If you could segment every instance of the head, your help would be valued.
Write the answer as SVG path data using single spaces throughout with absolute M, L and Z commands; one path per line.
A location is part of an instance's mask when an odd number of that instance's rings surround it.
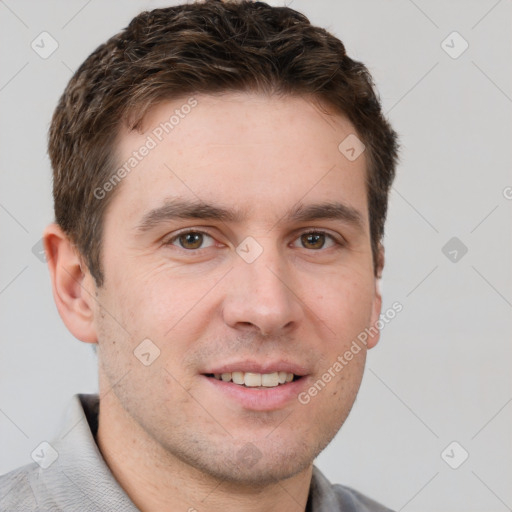
M 165 453 L 219 478 L 258 483 L 286 478 L 306 467 L 339 430 L 355 399 L 364 368 L 366 349 L 376 344 L 379 334 L 373 335 L 344 369 L 306 405 L 297 397 L 315 383 L 351 345 L 361 331 L 378 321 L 382 301 L 376 285 L 384 263 L 382 241 L 390 186 L 394 177 L 397 154 L 396 136 L 383 116 L 366 67 L 348 57 L 342 42 L 292 9 L 261 3 L 208 1 L 145 12 L 91 54 L 73 76 L 57 106 L 50 130 L 49 151 L 54 173 L 55 224 L 46 229 L 45 239 L 57 307 L 69 330 L 80 340 L 98 344 L 100 383 L 107 404 Z M 288 385 L 295 398 L 270 405 L 231 396 L 211 374 L 231 368 L 272 374 L 277 365 L 301 378 Z M 244 464 L 238 455 L 249 446 L 258 453 L 256 463 Z M 347 158 L 343 141 L 356 142 L 357 158 Z

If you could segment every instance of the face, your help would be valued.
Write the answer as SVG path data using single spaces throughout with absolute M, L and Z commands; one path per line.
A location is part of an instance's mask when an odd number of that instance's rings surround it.
M 358 335 L 378 319 L 380 303 L 373 271 L 365 181 L 365 154 L 350 162 L 337 147 L 355 129 L 340 115 L 326 115 L 305 99 L 229 93 L 221 96 L 196 95 L 193 108 L 182 108 L 188 99 L 158 105 L 146 116 L 143 131 L 120 133 L 118 155 L 121 166 L 137 153 L 136 162 L 118 186 L 104 221 L 102 257 L 105 283 L 97 292 L 99 305 L 93 317 L 99 343 L 100 383 L 112 407 L 142 429 L 160 457 L 171 456 L 215 477 L 234 482 L 259 483 L 285 479 L 308 467 L 341 427 L 353 403 L 361 381 L 367 347 L 363 347 L 341 370 L 333 371 L 333 364 L 348 350 Z M 178 109 L 179 121 L 166 134 L 162 127 Z M 324 377 L 331 367 L 331 380 Z

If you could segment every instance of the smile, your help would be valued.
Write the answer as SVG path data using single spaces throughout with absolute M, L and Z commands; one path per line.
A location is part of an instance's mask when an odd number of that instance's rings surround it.
M 242 386 L 254 388 L 271 388 L 280 386 L 287 383 L 291 382 L 300 378 L 299 376 L 284 371 L 261 374 L 261 373 L 236 371 L 224 373 L 206 374 L 206 376 L 227 382 L 232 382 Z

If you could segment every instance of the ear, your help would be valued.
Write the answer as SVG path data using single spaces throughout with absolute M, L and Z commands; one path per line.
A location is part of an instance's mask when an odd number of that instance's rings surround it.
M 61 318 L 68 329 L 75 337 L 84 342 L 91 343 L 97 343 L 97 338 L 94 326 L 95 285 L 94 280 L 78 251 L 64 232 L 57 224 L 51 224 L 44 230 L 43 239 L 51 280 L 54 300 Z
M 377 324 L 380 317 L 382 307 L 381 282 L 382 271 L 384 266 L 384 247 L 379 243 L 378 255 L 377 258 L 376 275 L 374 279 L 374 283 L 375 289 L 372 307 L 371 322 L 370 324 L 371 332 L 377 329 L 377 333 L 368 337 L 367 342 L 367 348 L 369 349 L 374 347 L 378 342 L 380 338 L 380 329 L 378 329 Z

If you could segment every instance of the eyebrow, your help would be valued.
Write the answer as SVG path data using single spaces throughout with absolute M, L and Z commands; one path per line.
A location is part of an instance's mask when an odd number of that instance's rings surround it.
M 247 209 L 238 210 L 208 203 L 199 200 L 195 201 L 178 198 L 167 198 L 162 205 L 145 213 L 135 229 L 136 233 L 142 234 L 151 230 L 163 223 L 178 219 L 187 220 L 193 220 L 198 219 L 224 222 L 241 223 L 247 216 Z M 293 206 L 278 222 L 303 222 L 319 220 L 337 220 L 342 221 L 362 230 L 364 226 L 363 216 L 357 209 L 340 202 L 325 202 L 306 205 L 300 203 Z

